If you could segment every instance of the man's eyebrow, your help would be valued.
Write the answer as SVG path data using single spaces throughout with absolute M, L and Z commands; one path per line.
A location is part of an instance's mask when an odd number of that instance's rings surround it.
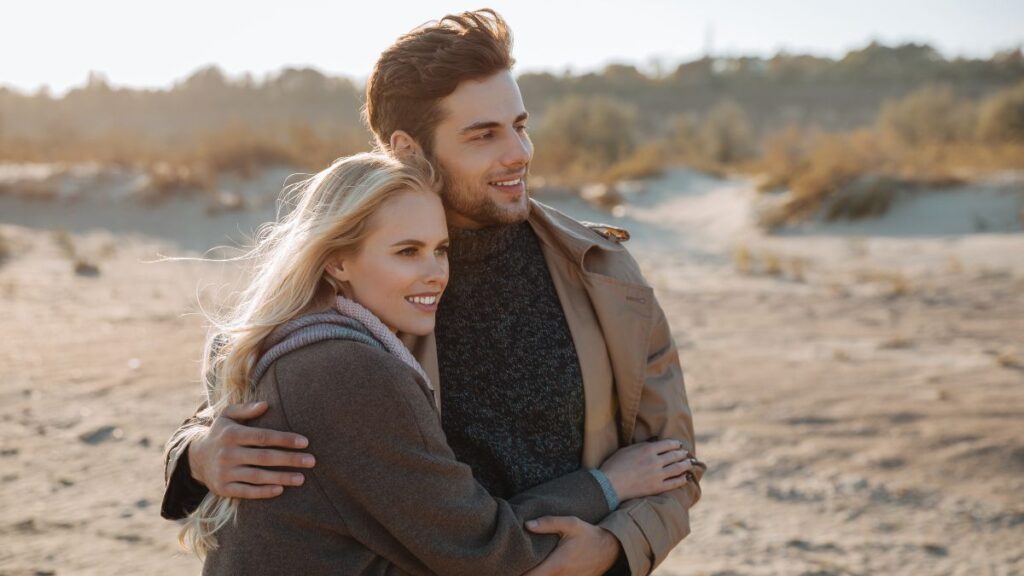
M 460 130 L 460 135 L 464 135 L 471 132 L 499 127 L 501 126 L 501 123 L 496 121 L 479 121 L 481 122 L 476 122 L 465 127 Z M 529 116 L 528 112 L 523 112 L 514 119 L 513 124 L 517 124 L 526 120 Z

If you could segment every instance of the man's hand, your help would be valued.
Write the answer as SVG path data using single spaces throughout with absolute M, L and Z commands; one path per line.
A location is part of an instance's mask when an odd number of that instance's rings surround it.
M 268 409 L 266 401 L 247 404 L 234 404 L 227 407 L 204 435 L 196 437 L 189 445 L 188 456 L 192 477 L 218 496 L 248 499 L 272 498 L 281 494 L 284 486 L 300 486 L 305 480 L 301 473 L 265 470 L 257 467 L 277 467 L 312 468 L 316 461 L 311 454 L 280 450 L 256 449 L 270 447 L 300 449 L 308 446 L 308 439 L 298 434 L 245 426 L 239 423 L 259 416 Z
M 586 576 L 591 575 L 600 576 L 612 568 L 621 550 L 621 544 L 610 532 L 574 517 L 549 516 L 526 522 L 526 527 L 532 532 L 540 534 L 558 534 L 562 537 L 555 550 L 539 565 L 528 572 L 525 576 L 559 576 L 563 575 Z

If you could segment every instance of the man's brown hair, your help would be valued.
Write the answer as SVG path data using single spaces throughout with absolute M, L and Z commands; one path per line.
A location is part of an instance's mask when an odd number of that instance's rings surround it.
M 444 16 L 441 20 L 427 23 L 402 36 L 380 56 L 367 82 L 364 117 L 382 149 L 390 152 L 390 136 L 397 130 L 405 131 L 431 156 L 435 128 L 445 117 L 439 101 L 453 92 L 462 81 L 482 79 L 502 71 L 510 70 L 514 63 L 511 53 L 512 35 L 504 20 L 490 8 Z

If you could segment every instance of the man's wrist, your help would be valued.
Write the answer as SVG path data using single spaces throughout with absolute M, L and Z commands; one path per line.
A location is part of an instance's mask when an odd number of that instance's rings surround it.
M 161 507 L 161 516 L 167 519 L 180 519 L 185 517 L 197 508 L 209 491 L 206 486 L 192 477 L 188 455 L 179 453 L 168 481 Z M 188 450 L 187 443 L 181 450 Z
M 192 460 L 194 452 L 192 449 L 194 442 L 198 441 L 198 435 L 188 442 L 184 448 L 185 454 L 183 454 L 184 458 L 179 458 L 179 465 L 185 465 L 188 478 L 204 488 L 206 488 L 206 485 L 202 478 L 197 474 L 197 470 L 201 467 L 196 466 L 194 461 Z

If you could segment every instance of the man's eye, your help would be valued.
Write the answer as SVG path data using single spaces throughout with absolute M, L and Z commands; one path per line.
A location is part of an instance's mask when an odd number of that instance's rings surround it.
M 516 130 L 519 132 L 523 132 L 527 131 L 528 128 L 526 124 L 522 125 L 516 126 Z
M 493 138 L 493 133 L 491 132 L 485 132 L 476 137 L 477 140 L 488 140 Z

